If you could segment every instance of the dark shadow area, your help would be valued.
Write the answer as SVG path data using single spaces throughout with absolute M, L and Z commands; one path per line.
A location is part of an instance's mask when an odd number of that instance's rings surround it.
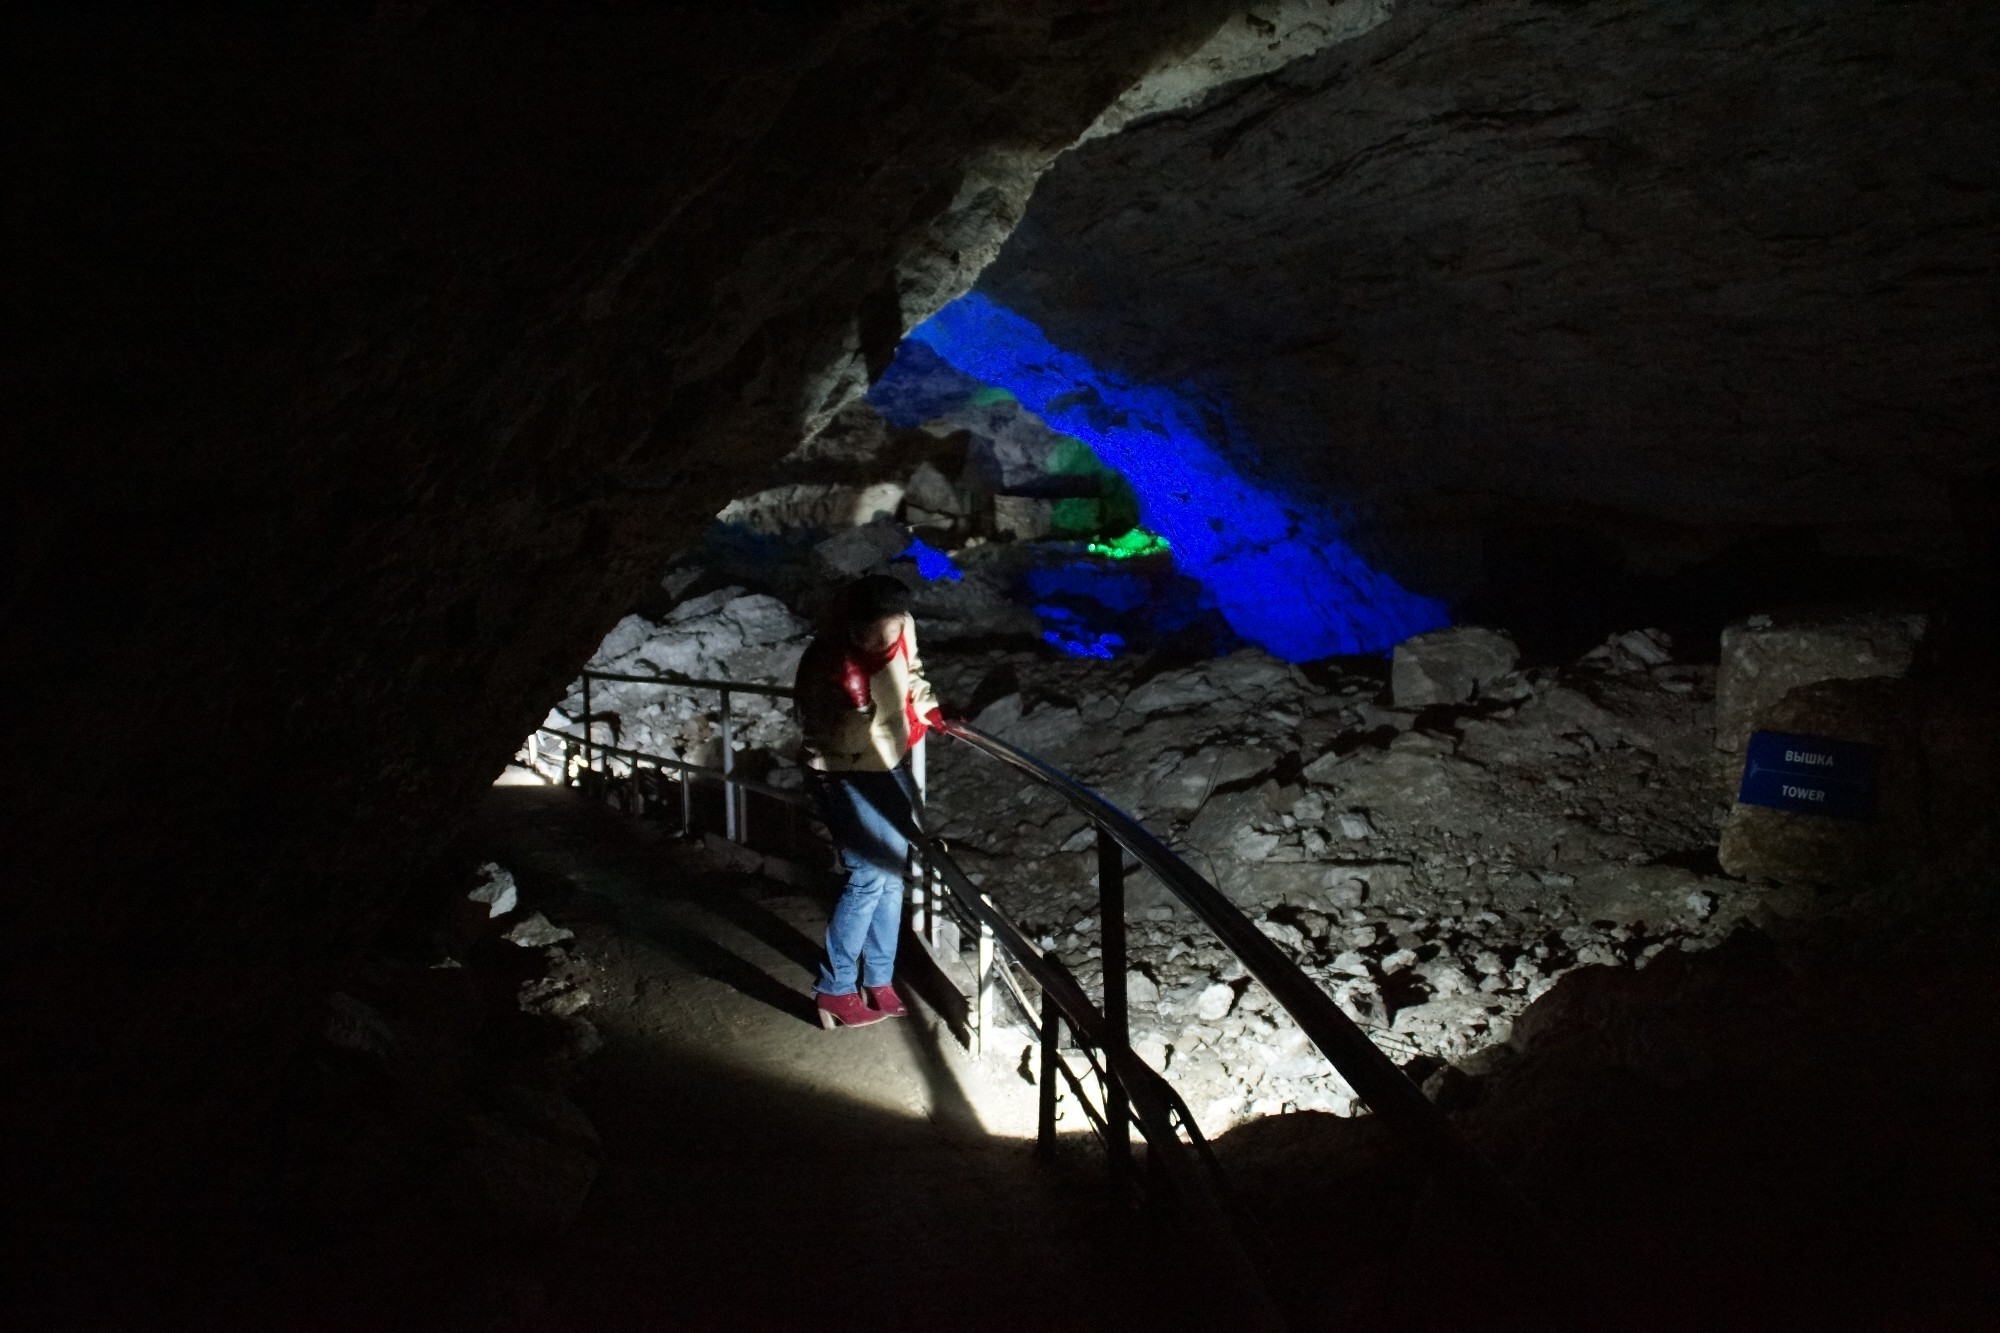
M 955 1142 L 971 1143 L 988 1138 L 977 1113 L 946 1061 L 939 1037 L 946 1029 L 919 1022 L 904 1022 L 896 1025 L 912 1052 L 929 1094 L 932 1124 Z M 957 1033 L 949 1033 L 955 1040 Z
M 787 956 L 806 940 L 799 927 L 756 898 L 759 879 L 705 865 L 693 849 L 660 845 L 635 823 L 589 806 L 562 790 L 495 791 L 497 849 L 562 896 L 562 911 L 610 996 L 632 977 L 631 1000 L 592 1006 L 606 1049 L 583 1069 L 576 1093 L 604 1143 L 604 1171 L 574 1229 L 542 1260 L 528 1294 L 535 1316 L 514 1326 L 538 1330 L 753 1329 L 813 1325 L 839 1310 L 859 1326 L 896 1330 L 1109 1327 L 1134 1318 L 1154 1327 L 1194 1329 L 1181 1308 L 1159 1301 L 1161 1249 L 1089 1179 L 1032 1168 L 1027 1144 L 989 1139 L 940 1046 L 949 1037 L 923 1017 L 826 1035 L 770 1020 L 762 990 L 716 958 L 688 941 L 692 923 L 661 931 L 656 917 L 678 903 L 750 933 Z M 734 1005 L 647 962 L 652 946 L 756 1004 Z M 871 1101 L 836 1091 L 857 1061 Z M 914 1099 L 904 1116 L 876 1104 L 898 1095 Z M 799 891 L 766 883 L 772 903 Z M 927 957 L 906 935 L 909 962 Z
M 1591 967 L 1568 976 L 1517 1028 L 1515 1042 L 1454 1071 L 1453 1117 L 1555 1227 L 1555 1250 L 1520 1249 L 1525 1218 L 1481 1215 L 1446 1190 L 1425 1185 L 1420 1163 L 1372 1120 L 1301 1114 L 1250 1123 L 1221 1138 L 1217 1150 L 1270 1229 L 1284 1265 L 1307 1274 L 1304 1327 L 1333 1329 L 1386 1321 L 1414 1329 L 1543 1328 L 1519 1299 L 1541 1285 L 1580 1293 L 1600 1309 L 1582 1325 L 1646 1331 L 1805 1328 L 1968 1330 L 1985 1326 L 2000 1288 L 1993 1196 L 1998 1185 L 1987 1126 L 1995 1087 L 1990 1061 L 1999 977 L 1973 940 L 1990 928 L 1990 908 L 1963 942 L 1884 946 L 1860 936 L 1787 943 L 1748 933 L 1707 954 L 1664 954 L 1644 971 Z M 1896 994 L 1896 1006 L 1854 1004 L 1855 996 Z
M 898 953 L 898 983 L 920 997 L 958 1041 L 969 1041 L 970 1005 L 965 995 L 944 971 L 915 932 L 906 912 L 906 919 L 899 936 Z
M 603 900 L 622 926 L 662 946 L 693 970 L 783 1014 L 816 1026 L 813 1000 L 670 910 L 677 902 L 733 924 L 808 971 L 817 964 L 816 946 L 796 929 L 741 893 L 735 883 L 748 877 L 691 870 L 685 860 L 676 866 L 661 846 L 640 840 L 639 827 L 563 788 L 495 788 L 486 809 L 487 827 L 516 829 L 540 823 L 561 823 L 570 840 L 589 843 L 592 861 L 605 871 L 589 890 L 578 889 L 572 872 L 552 872 L 515 855 L 517 879 L 541 901 L 573 904 L 584 894 Z M 493 845 L 508 846 L 504 833 Z
M 1687 660 L 1712 659 L 1722 628 L 1748 614 L 1788 605 L 1863 603 L 1934 607 L 1960 600 L 1959 587 L 1972 577 L 1969 570 L 1945 571 L 1886 553 L 1865 554 L 1836 544 L 1819 531 L 1769 530 L 1747 534 L 1714 554 L 1666 574 L 1637 570 L 1620 546 L 1599 529 L 1579 524 L 1534 524 L 1486 532 L 1481 586 L 1452 606 L 1455 621 L 1503 627 L 1513 634 L 1531 664 L 1570 661 L 1618 631 L 1644 626 L 1667 629 Z
M 684 900 L 741 929 L 809 972 L 816 968 L 820 960 L 820 945 L 758 902 L 754 895 L 759 887 L 769 888 L 769 883 L 748 875 L 719 875 L 712 879 L 703 879 L 686 892 Z

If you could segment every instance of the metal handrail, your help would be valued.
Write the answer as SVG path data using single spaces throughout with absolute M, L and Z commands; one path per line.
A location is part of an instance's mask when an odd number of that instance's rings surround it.
M 660 684 L 690 688 L 709 689 L 790 699 L 795 692 L 790 687 L 738 681 L 695 678 L 672 672 L 668 672 L 647 676 L 586 670 L 579 674 L 581 678 L 615 683 Z
M 1025 774 L 1057 794 L 1139 860 L 1241 960 L 1248 972 L 1272 994 L 1360 1097 L 1393 1128 L 1418 1141 L 1445 1166 L 1524 1209 L 1530 1207 L 1516 1189 L 1332 999 L 1217 889 L 1135 820 L 1098 793 L 1040 759 L 964 722 L 947 722 L 946 732 Z M 1111 988 L 1124 989 L 1122 968 L 1115 979 L 1108 962 L 1104 970 L 1108 1005 Z M 1100 877 L 1109 867 L 1100 855 Z
M 1159 1074 L 1132 1052 L 1122 1033 L 1116 1032 L 1064 966 L 1045 955 L 978 889 L 935 838 L 926 838 L 929 852 L 954 898 L 980 922 L 1041 988 L 1044 1001 L 1040 1018 L 1044 1086 L 1059 1073 L 1076 1083 L 1059 1058 L 1059 1014 L 1082 1039 L 1102 1052 L 1175 1196 L 1193 1224 L 1207 1234 L 1211 1254 L 1242 1295 L 1239 1327 L 1276 1333 L 1288 1327 L 1205 1175 L 1195 1153 L 1206 1155 L 1206 1145 L 1180 1097 Z M 1183 1121 L 1196 1141 L 1193 1148 L 1180 1142 L 1175 1121 Z M 1052 1102 L 1044 1095 L 1043 1138 L 1052 1130 Z M 1098 1128 L 1116 1154 L 1124 1149 L 1110 1134 L 1108 1125 Z
M 810 810 L 810 804 L 794 792 L 752 779 L 732 775 L 724 776 L 719 769 L 657 754 L 600 743 L 590 743 L 594 752 L 626 759 L 630 761 L 650 763 L 765 795 L 783 802 Z M 541 726 L 535 732 L 583 745 L 587 743 L 586 737 L 556 728 Z
M 956 904 L 1041 987 L 1044 1003 L 1037 1017 L 1042 1045 L 1041 1139 L 1053 1141 L 1055 1072 L 1076 1080 L 1058 1056 L 1060 1021 L 1102 1054 L 1112 1077 L 1104 1080 L 1104 1108 L 1091 1117 L 1119 1172 L 1129 1168 L 1128 1126 L 1135 1120 L 1176 1198 L 1219 1250 L 1216 1256 L 1246 1296 L 1246 1327 L 1276 1330 L 1286 1327 L 1202 1168 L 1220 1172 L 1178 1092 L 1130 1049 L 1125 987 L 1123 853 L 1130 853 L 1205 924 L 1271 994 L 1366 1104 L 1460 1184 L 1507 1208 L 1518 1224 L 1549 1246 L 1540 1214 L 1346 1013 L 1219 890 L 1128 814 L 1062 770 L 965 722 L 947 721 L 943 731 L 1062 797 L 1097 828 L 1104 1008 L 1093 1005 L 1068 970 L 1038 949 L 968 878 L 939 839 L 926 833 L 921 846 Z M 590 679 L 721 691 L 724 722 L 722 784 L 755 790 L 800 805 L 798 794 L 734 777 L 728 730 L 728 697 L 734 691 L 784 698 L 794 693 L 782 687 L 663 674 L 649 677 L 585 672 L 585 736 L 541 728 L 583 746 L 587 765 L 592 749 L 672 767 L 696 776 L 715 769 L 589 741 L 588 688 Z M 1176 1122 L 1188 1130 L 1193 1145 L 1181 1143 Z M 731 797 L 729 836 L 738 831 Z M 985 977 L 975 1003 L 983 1010 Z
M 593 681 L 672 686 L 681 688 L 716 690 L 719 694 L 721 764 L 726 837 L 739 841 L 743 812 L 739 804 L 738 788 L 753 785 L 733 779 L 734 762 L 731 700 L 734 693 L 746 693 L 776 698 L 792 699 L 794 691 L 788 687 L 756 683 L 691 677 L 679 672 L 663 671 L 650 676 L 595 671 L 587 668 L 580 673 L 584 715 L 582 745 L 586 767 L 592 767 L 592 752 L 595 747 L 591 732 L 594 714 L 591 705 L 591 685 Z
M 953 901 L 1039 985 L 1043 1001 L 1038 1015 L 1024 1002 L 1022 1008 L 1039 1029 L 1042 1066 L 1038 1139 L 1043 1150 L 1052 1145 L 1055 1129 L 1055 1086 L 1059 1078 L 1070 1085 L 1093 1128 L 1111 1150 L 1115 1170 L 1128 1165 L 1125 1118 L 1128 1104 L 1159 1170 L 1188 1224 L 1204 1236 L 1209 1259 L 1237 1292 L 1236 1324 L 1250 1333 L 1285 1333 L 1289 1326 L 1230 1220 L 1217 1187 L 1222 1171 L 1184 1100 L 1165 1078 L 1130 1051 L 1122 1013 L 1115 1024 L 1093 1005 L 1079 983 L 1060 962 L 1044 955 L 978 888 L 936 836 L 922 838 L 928 866 L 934 867 Z M 600 743 L 585 750 L 624 758 L 679 770 L 685 778 L 702 777 L 754 790 L 813 813 L 813 806 L 795 793 L 678 759 Z M 1080 1079 L 1060 1057 L 1061 1026 L 1064 1021 L 1081 1041 L 1101 1052 L 1110 1077 L 1098 1070 L 1105 1087 L 1103 1112 L 1090 1106 Z M 584 746 L 587 736 L 540 726 L 536 732 Z M 982 1038 L 986 1024 L 982 1017 L 976 1030 Z

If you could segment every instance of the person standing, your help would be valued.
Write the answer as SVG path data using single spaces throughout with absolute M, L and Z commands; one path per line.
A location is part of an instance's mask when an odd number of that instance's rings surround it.
M 856 580 L 845 589 L 835 611 L 802 656 L 795 682 L 795 697 L 804 736 L 801 758 L 813 796 L 837 847 L 845 884 L 826 931 L 826 955 L 815 984 L 817 1013 L 823 1027 L 860 1026 L 906 1014 L 892 984 L 904 892 L 903 875 L 912 841 L 917 838 L 914 783 L 906 760 L 930 729 L 942 729 L 943 717 L 918 655 L 910 589 L 892 577 L 877 574 Z

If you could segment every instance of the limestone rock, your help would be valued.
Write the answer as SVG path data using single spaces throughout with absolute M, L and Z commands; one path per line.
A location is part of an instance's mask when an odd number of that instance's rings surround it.
M 1188 844 L 1213 854 L 1229 851 L 1240 832 L 1249 831 L 1254 821 L 1268 813 L 1268 807 L 1262 792 L 1253 790 L 1228 793 L 1210 799 L 1187 828 L 1185 837 Z
M 812 557 L 815 568 L 823 577 L 843 581 L 876 571 L 903 551 L 908 545 L 908 537 L 890 524 L 868 523 L 837 534 L 814 547 Z
M 1433 705 L 1465 703 L 1473 698 L 1480 688 L 1512 670 L 1520 654 L 1512 639 L 1500 632 L 1474 627 L 1456 627 L 1416 636 L 1396 645 L 1392 665 L 1392 689 L 1396 706 L 1403 710 Z
M 1222 690 L 1201 671 L 1188 670 L 1162 673 L 1131 692 L 1124 703 L 1126 708 L 1142 714 L 1181 710 L 1212 702 L 1222 697 Z
M 771 488 L 732 501 L 716 516 L 720 522 L 739 524 L 755 532 L 771 535 L 844 529 L 884 518 L 893 518 L 906 495 L 903 487 L 891 482 L 880 482 L 865 486 L 800 483 Z
M 1302 771 L 1302 776 L 1306 781 L 1317 784 L 1332 784 L 1337 782 L 1342 765 L 1348 757 L 1335 751 L 1321 755 L 1306 765 Z
M 1371 837 L 1375 831 L 1365 815 L 1354 812 L 1344 812 L 1337 817 L 1337 828 L 1342 837 L 1351 840 L 1362 840 Z
M 1671 866 L 1607 864 L 1590 868 L 1577 876 L 1573 889 L 1579 916 L 1590 921 L 1607 920 L 1622 926 L 1646 925 L 1656 931 L 1690 927 L 1704 919 L 1710 910 L 1710 900 L 1701 887 L 1706 881 L 1695 872 Z
M 1902 677 L 1909 669 L 1928 625 L 1924 616 L 1883 612 L 1857 612 L 1784 616 L 1758 615 L 1724 629 L 1716 688 L 1716 747 L 1728 754 L 1741 754 L 1751 732 L 1759 728 L 1758 717 L 1772 710 L 1794 688 L 1826 680 Z
M 1298 687 L 1287 664 L 1265 652 L 1255 649 L 1245 649 L 1217 659 L 1206 666 L 1202 673 L 1213 687 L 1222 694 L 1247 705 L 1261 700 L 1277 692 L 1295 692 Z
M 1392 5 L 1386 0 L 1265 0 L 1231 17 L 1194 51 L 1166 62 L 1121 96 L 1082 137 L 1086 140 L 1116 132 L 1135 121 L 1184 109 L 1199 102 L 1211 89 L 1274 71 L 1287 63 L 1368 31 L 1388 17 Z
M 503 938 L 523 948 L 537 948 L 550 946 L 574 938 L 574 932 L 549 922 L 544 915 L 536 911 L 506 933 Z
M 1198 811 L 1220 779 L 1220 757 L 1211 751 L 1184 755 L 1174 752 L 1162 757 L 1165 762 L 1149 769 L 1142 776 L 1145 786 L 1136 804 L 1140 809 L 1165 815 L 1186 817 Z
M 1272 751 L 1261 747 L 1233 746 L 1222 751 L 1217 758 L 1212 777 L 1213 787 L 1225 787 L 1250 782 L 1268 775 L 1276 766 L 1279 756 Z
M 1019 692 L 1012 692 L 988 704 L 971 720 L 973 725 L 981 730 L 996 734 L 1003 733 L 1023 716 L 1023 698 Z
M 916 514 L 920 509 L 927 516 L 934 516 L 946 526 L 964 514 L 965 509 L 958 491 L 935 465 L 927 461 L 918 465 L 903 491 L 903 499 L 913 523 L 917 522 Z
M 1393 752 L 1376 757 L 1363 757 L 1341 766 L 1334 788 L 1344 802 L 1372 811 L 1384 812 L 1405 819 L 1421 818 L 1436 805 L 1479 781 L 1480 770 L 1460 761 L 1427 753 Z
M 1197 998 L 1197 1014 L 1203 1021 L 1214 1022 L 1227 1016 L 1236 1003 L 1236 991 L 1226 983 L 1216 982 L 1204 989 Z
M 487 863 L 478 868 L 482 882 L 467 894 L 468 900 L 487 906 L 489 918 L 502 916 L 514 910 L 518 902 L 517 885 L 511 873 L 496 863 Z
M 994 528 L 1001 535 L 1022 541 L 1037 540 L 1047 537 L 1053 529 L 1053 503 L 1045 498 L 1011 495 L 996 495 L 993 500 Z
M 1582 660 L 1586 663 L 1595 663 L 1621 671 L 1636 671 L 1666 664 L 1672 660 L 1672 638 L 1666 631 L 1654 627 L 1615 634 L 1604 644 L 1586 654 Z
M 1879 748 L 1877 811 L 1871 820 L 1849 820 L 1735 804 L 1722 831 L 1718 854 L 1724 871 L 1741 878 L 1787 884 L 1832 884 L 1862 882 L 1896 865 L 1923 842 L 1924 819 L 1920 722 L 1912 688 L 1905 680 L 1880 679 L 1824 680 L 1790 690 L 1780 701 L 1748 716 L 1748 730 L 1767 729 L 1872 744 Z
M 1013 722 L 997 733 L 1011 744 L 1035 753 L 1061 758 L 1063 750 L 1081 734 L 1078 711 L 1073 708 L 1043 706 Z
M 1579 735 L 1587 737 L 1597 748 L 1609 748 L 1626 739 L 1627 726 L 1619 717 L 1578 689 L 1557 685 L 1540 692 L 1536 698 L 1521 706 L 1515 734 L 1531 753 L 1538 747 L 1542 753 L 1561 752 L 1560 738 Z

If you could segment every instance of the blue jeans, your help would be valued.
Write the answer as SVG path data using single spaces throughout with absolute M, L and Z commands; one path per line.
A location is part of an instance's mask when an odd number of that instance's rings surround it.
M 813 775 L 812 791 L 837 848 L 845 883 L 826 932 L 826 958 L 814 987 L 820 994 L 843 995 L 855 992 L 858 971 L 863 985 L 882 986 L 892 982 L 904 892 L 903 875 L 911 842 L 916 836 L 913 783 L 906 769 L 883 772 L 847 772 Z

